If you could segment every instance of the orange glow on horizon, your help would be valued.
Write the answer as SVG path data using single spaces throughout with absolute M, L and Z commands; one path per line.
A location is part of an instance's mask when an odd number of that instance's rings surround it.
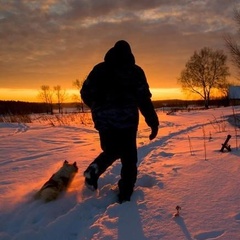
M 182 94 L 181 88 L 150 88 L 150 90 L 152 94 L 152 100 L 164 100 L 173 99 L 177 99 L 181 100 L 186 99 L 186 98 L 183 93 Z
M 16 101 L 37 102 L 41 102 L 41 99 L 38 98 L 38 96 L 40 89 L 16 89 L 4 88 L 0 88 L 0 100 L 11 101 Z M 152 94 L 152 100 L 157 100 L 176 99 L 184 99 L 184 94 L 182 93 L 180 88 L 151 88 L 150 90 Z M 75 89 L 66 89 L 66 93 L 68 97 L 66 98 L 65 102 L 73 102 L 73 95 L 77 95 L 78 97 L 79 91 Z

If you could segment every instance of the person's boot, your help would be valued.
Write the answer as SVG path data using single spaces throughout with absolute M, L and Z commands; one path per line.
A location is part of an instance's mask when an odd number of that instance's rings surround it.
M 98 186 L 98 177 L 99 179 L 98 172 L 98 168 L 97 164 L 91 164 L 84 172 L 85 181 L 85 185 L 91 190 L 93 191 L 97 190 Z
M 121 204 L 127 201 L 130 201 L 131 196 L 127 195 L 126 195 L 119 193 L 118 196 L 118 202 Z

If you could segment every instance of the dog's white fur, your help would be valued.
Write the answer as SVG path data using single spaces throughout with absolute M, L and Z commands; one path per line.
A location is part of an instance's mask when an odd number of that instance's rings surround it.
M 75 161 L 73 164 L 69 164 L 68 161 L 65 160 L 61 168 L 54 174 L 51 177 L 42 187 L 35 195 L 35 199 L 41 199 L 45 201 L 46 202 L 51 201 L 57 199 L 59 195 L 61 192 L 66 190 L 71 183 L 74 177 L 78 170 L 78 168 Z

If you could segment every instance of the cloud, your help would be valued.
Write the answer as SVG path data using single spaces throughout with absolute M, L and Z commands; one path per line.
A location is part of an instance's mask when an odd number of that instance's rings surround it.
M 103 60 L 105 52 L 119 39 L 125 39 L 130 42 L 138 63 L 145 69 L 149 77 L 150 85 L 155 87 L 170 86 L 176 86 L 176 78 L 186 61 L 191 55 L 193 51 L 205 46 L 217 48 L 224 48 L 223 34 L 233 29 L 233 9 L 239 5 L 235 0 L 206 0 L 202 1 L 188 0 L 177 1 L 173 0 L 154 0 L 150 1 L 142 0 L 137 1 L 127 0 L 118 1 L 104 0 L 99 1 L 93 0 L 16 0 L 8 1 L 0 0 L 1 7 L 0 14 L 0 52 L 1 56 L 0 63 L 0 83 L 5 87 L 24 85 L 31 87 L 36 87 L 40 84 L 53 84 L 59 81 L 64 86 L 69 86 L 74 79 L 83 79 L 96 63 Z

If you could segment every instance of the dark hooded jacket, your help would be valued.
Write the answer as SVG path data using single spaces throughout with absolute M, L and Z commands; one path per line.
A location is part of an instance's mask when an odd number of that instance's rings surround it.
M 109 129 L 136 128 L 137 131 L 139 116 L 138 110 L 140 110 L 145 119 L 146 123 L 151 127 L 157 127 L 159 124 L 158 118 L 151 101 L 151 95 L 147 81 L 143 70 L 135 64 L 135 59 L 131 51 L 130 45 L 126 41 L 120 40 L 106 54 L 103 62 L 96 65 L 90 73 L 85 81 L 81 90 L 81 97 L 85 104 L 89 106 L 91 110 L 95 128 L 100 131 Z

